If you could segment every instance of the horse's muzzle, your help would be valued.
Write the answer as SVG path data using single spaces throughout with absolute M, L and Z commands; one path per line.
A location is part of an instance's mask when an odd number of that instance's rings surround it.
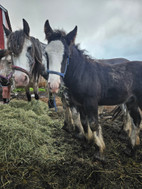
M 59 92 L 60 84 L 54 84 L 54 85 L 50 83 L 48 83 L 48 86 L 51 93 L 58 93 Z
M 17 87 L 26 87 L 29 83 L 29 76 L 27 74 L 23 73 L 21 75 L 19 74 L 14 74 L 14 79 L 16 88 Z

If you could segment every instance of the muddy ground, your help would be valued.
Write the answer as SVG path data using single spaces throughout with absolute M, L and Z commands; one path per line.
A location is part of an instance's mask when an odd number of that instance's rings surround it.
M 128 138 L 124 135 L 120 135 L 122 126 L 122 120 L 120 116 L 114 121 L 107 119 L 109 112 L 106 113 L 100 120 L 103 130 L 104 140 L 106 144 L 105 157 L 105 162 L 103 162 L 96 160 L 94 155 L 95 151 L 94 145 L 78 139 L 74 138 L 74 131 L 71 133 L 62 129 L 63 123 L 64 112 L 61 105 L 60 98 L 57 103 L 58 107 L 58 113 L 53 109 L 48 110 L 47 103 L 47 96 L 41 95 L 41 99 L 39 104 L 33 100 L 30 105 L 25 100 L 21 100 L 21 96 L 12 99 L 9 105 L 0 105 L 0 155 L 0 188 L 5 189 L 67 189 L 138 189 L 142 188 L 142 133 L 140 133 L 141 137 L 141 144 L 134 155 L 130 156 L 127 152 L 127 148 Z

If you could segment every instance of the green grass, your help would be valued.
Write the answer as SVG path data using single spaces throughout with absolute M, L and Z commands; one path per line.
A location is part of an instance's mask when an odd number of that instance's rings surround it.
M 16 88 L 12 91 L 15 92 L 25 92 L 25 88 Z M 44 88 L 39 88 L 38 91 L 41 92 L 46 92 L 46 89 Z M 30 88 L 30 92 L 33 92 L 33 88 Z

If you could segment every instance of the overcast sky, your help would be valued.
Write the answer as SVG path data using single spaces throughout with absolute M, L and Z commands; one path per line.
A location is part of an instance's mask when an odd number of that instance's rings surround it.
M 132 60 L 142 60 L 142 0 L 0 0 L 0 4 L 5 7 L 8 11 L 13 31 L 17 30 L 22 28 L 22 18 L 25 18 L 29 24 L 30 28 L 30 34 L 46 44 L 46 42 L 43 30 L 44 24 L 47 19 L 49 20 L 50 24 L 53 29 L 64 29 L 67 33 L 71 31 L 77 24 L 78 30 L 76 42 L 80 44 L 80 48 L 86 50 L 91 57 L 96 58 L 106 58 L 123 57 Z

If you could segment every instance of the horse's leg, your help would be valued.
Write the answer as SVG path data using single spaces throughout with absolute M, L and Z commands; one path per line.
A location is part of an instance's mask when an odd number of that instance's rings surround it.
M 50 91 L 51 90 L 47 90 L 49 91 L 48 95 L 48 104 L 49 108 L 54 108 L 54 99 L 53 95 Z
M 83 126 L 82 125 L 80 117 L 80 113 L 79 112 L 75 106 L 71 106 L 70 110 L 71 109 L 72 118 L 73 122 L 73 126 L 74 126 L 76 132 L 75 136 L 80 139 L 84 139 L 85 135 Z M 91 133 L 91 130 L 88 124 L 88 133 Z
M 126 104 L 130 115 L 132 119 L 131 124 L 132 122 L 132 130 L 130 134 L 129 134 L 130 136 L 130 138 L 132 149 L 136 148 L 135 147 L 135 146 L 140 144 L 139 131 L 140 133 L 140 126 L 141 118 L 137 103 L 136 104 L 136 100 L 130 99 Z
M 31 96 L 30 92 L 29 87 L 26 87 L 25 89 L 26 91 L 26 95 L 29 103 L 31 100 Z
M 105 144 L 103 138 L 102 132 L 102 128 L 100 124 L 98 122 L 95 113 L 93 116 L 93 114 L 88 117 L 90 127 L 93 133 L 94 139 L 95 144 L 99 147 L 100 156 L 104 155 L 103 154 L 103 152 L 105 148 Z
M 122 127 L 123 131 L 122 129 L 120 133 L 120 137 L 122 140 L 127 133 L 128 137 L 130 137 L 132 130 L 132 119 L 130 115 L 126 105 L 125 104 L 121 104 L 123 105 L 120 105 L 121 111 L 122 117 L 123 115 L 123 129 Z
M 83 128 L 83 133 L 86 139 L 89 141 L 93 140 L 93 134 L 91 129 L 90 128 L 86 113 L 85 112 L 83 108 L 81 107 L 79 110 L 80 115 L 81 125 Z
M 69 98 L 67 93 L 65 92 L 64 92 L 61 99 L 63 105 L 64 111 L 65 112 L 64 115 L 64 124 L 63 129 L 68 130 L 66 131 L 72 132 L 74 123 L 73 124 L 72 113 L 70 107 Z
M 63 129 L 64 129 L 70 132 L 75 131 L 76 131 L 75 137 L 80 138 L 78 139 L 83 139 L 84 137 L 84 130 L 82 124 L 81 125 L 80 115 L 75 106 L 71 105 L 71 108 L 69 105 L 65 100 L 62 100 L 63 106 L 65 111 L 64 124 Z
M 81 123 L 80 117 L 80 113 L 79 112 L 73 103 L 72 103 L 70 98 L 69 97 L 67 92 L 65 90 L 62 96 L 62 101 L 63 107 L 65 110 L 65 114 L 64 127 L 63 127 L 65 130 L 74 131 L 74 130 L 78 133 L 74 135 L 76 136 L 76 137 L 80 139 L 83 139 L 84 137 L 84 131 L 83 127 Z M 89 128 L 88 129 L 89 131 Z
M 38 89 L 38 82 L 36 80 L 33 85 L 33 88 L 36 101 L 37 100 L 39 100 Z
M 87 109 L 88 120 L 92 133 L 93 131 L 93 136 L 95 144 L 96 144 L 99 149 L 99 157 L 101 158 L 103 156 L 103 152 L 105 148 L 105 144 L 103 138 L 102 132 L 102 128 L 100 124 L 98 122 L 98 106 L 97 102 L 93 103 L 92 101 L 92 104 L 90 100 L 87 106 L 86 105 Z M 93 100 L 94 102 L 94 99 Z

